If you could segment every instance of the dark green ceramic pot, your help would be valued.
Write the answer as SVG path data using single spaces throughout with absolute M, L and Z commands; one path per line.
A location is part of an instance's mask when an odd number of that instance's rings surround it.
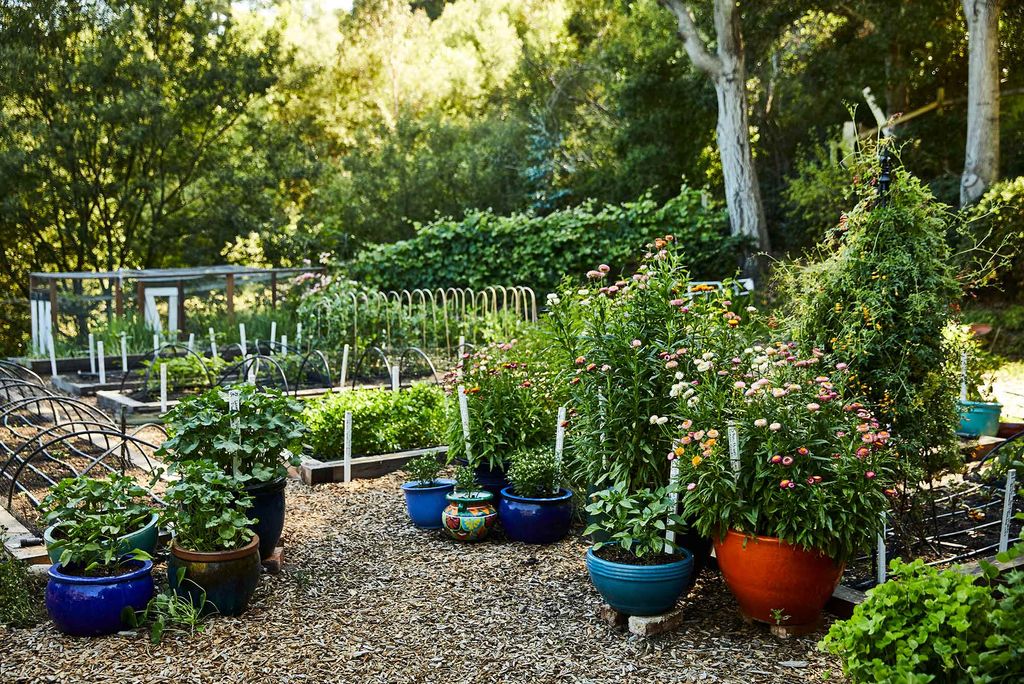
M 168 574 L 170 587 L 190 596 L 194 605 L 198 605 L 202 592 L 206 593 L 205 613 L 216 613 L 227 616 L 239 616 L 246 610 L 259 581 L 261 570 L 258 536 L 254 535 L 252 541 L 244 547 L 236 550 L 216 552 L 197 552 L 186 550 L 173 543 L 168 561 Z M 178 576 L 180 567 L 185 571 L 179 587 Z

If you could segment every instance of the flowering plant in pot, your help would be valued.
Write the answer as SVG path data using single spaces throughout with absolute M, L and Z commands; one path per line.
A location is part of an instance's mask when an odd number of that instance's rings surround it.
M 447 505 L 446 495 L 452 492 L 455 484 L 453 480 L 438 478 L 442 465 L 435 455 L 427 454 L 410 460 L 405 469 L 412 479 L 402 485 L 409 517 L 416 526 L 428 529 L 440 528 L 442 513 Z
M 112 473 L 102 480 L 83 476 L 63 479 L 54 486 L 39 505 L 46 527 L 43 536 L 51 563 L 58 563 L 62 553 L 62 541 L 66 528 L 91 516 L 115 513 L 122 529 L 127 530 L 121 542 L 122 553 L 128 553 L 136 549 L 152 555 L 157 547 L 159 514 L 153 509 L 149 492 L 129 476 Z
M 676 513 L 675 486 L 653 489 L 646 488 L 630 494 L 615 486 L 596 492 L 587 508 L 595 521 L 587 527 L 585 534 L 599 533 L 605 541 L 595 542 L 586 554 L 586 565 L 593 584 L 608 604 L 618 612 L 630 615 L 652 615 L 668 612 L 687 589 L 693 569 L 693 556 L 689 551 L 670 541 L 668 533 L 679 534 L 684 526 L 684 519 Z
M 871 412 L 846 389 L 851 380 L 845 362 L 828 367 L 818 350 L 801 351 L 794 343 L 755 344 L 729 357 L 710 350 L 701 353 L 697 376 L 680 380 L 680 433 L 668 458 L 678 459 L 680 481 L 686 483 L 682 510 L 698 531 L 714 538 L 719 566 L 745 617 L 797 627 L 816 624 L 820 611 L 840 579 L 846 561 L 859 550 L 869 547 L 880 529 L 882 513 L 887 509 L 895 458 L 886 432 Z M 736 427 L 730 444 L 729 427 Z
M 224 472 L 242 481 L 253 502 L 253 508 L 247 514 L 259 521 L 254 529 L 260 539 L 260 556 L 265 559 L 273 553 L 283 530 L 285 511 L 285 481 L 288 466 L 297 466 L 306 429 L 301 419 L 302 404 L 275 390 L 258 388 L 250 383 L 229 389 L 214 388 L 198 396 L 182 401 L 169 412 L 166 418 L 170 437 L 156 453 L 170 462 L 181 462 L 202 459 L 213 461 Z M 232 409 L 232 391 L 238 391 L 238 409 Z
M 560 486 L 561 466 L 550 446 L 517 451 L 512 456 L 508 475 L 511 485 L 503 489 L 498 508 L 501 522 L 507 536 L 512 540 L 538 544 L 551 543 L 561 539 L 569 532 L 573 509 L 572 502 L 573 492 Z
M 122 617 L 125 609 L 138 610 L 146 606 L 153 594 L 152 565 L 149 554 L 136 548 L 125 551 L 125 535 L 132 531 L 131 519 L 124 511 L 114 510 L 81 515 L 61 526 L 61 550 L 59 560 L 49 568 L 45 602 L 48 613 L 61 631 L 74 636 L 93 636 L 113 633 L 125 627 Z
M 507 342 L 490 344 L 475 352 L 464 354 L 456 369 L 445 376 L 444 385 L 452 396 L 460 385 L 465 387 L 472 440 L 471 459 L 466 459 L 462 420 L 458 402 L 450 401 L 447 424 L 447 440 L 449 448 L 449 459 L 472 465 L 483 488 L 497 495 L 508 484 L 505 473 L 510 455 L 517 450 L 541 445 L 550 438 L 550 416 L 555 410 L 549 387 L 549 379 L 534 351 L 517 339 Z
M 480 487 L 473 469 L 470 465 L 457 468 L 454 490 L 445 497 L 449 503 L 442 513 L 443 528 L 449 536 L 460 541 L 480 541 L 487 537 L 499 517 L 493 503 L 494 494 Z
M 251 529 L 255 522 L 245 513 L 252 507 L 252 498 L 245 492 L 242 480 L 226 473 L 217 463 L 205 459 L 174 464 L 171 469 L 181 477 L 166 490 L 165 497 L 169 507 L 167 515 L 173 530 L 173 539 L 168 565 L 169 586 L 190 598 L 196 606 L 202 604 L 208 612 L 215 610 L 224 615 L 238 615 L 245 611 L 258 583 L 260 575 L 259 538 Z

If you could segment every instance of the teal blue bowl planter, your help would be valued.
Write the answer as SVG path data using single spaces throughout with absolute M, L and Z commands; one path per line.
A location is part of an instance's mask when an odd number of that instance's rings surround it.
M 568 534 L 573 510 L 572 503 L 573 491 L 561 487 L 557 496 L 538 498 L 525 497 L 514 494 L 511 486 L 502 489 L 498 507 L 500 521 L 508 539 L 533 544 L 549 544 L 560 540 Z
M 635 565 L 606 560 L 596 556 L 592 548 L 587 550 L 586 565 L 592 582 L 607 604 L 620 613 L 628 615 L 646 616 L 662 614 L 672 609 L 676 602 L 686 589 L 693 567 L 693 556 L 687 549 L 678 549 L 681 559 L 669 563 L 654 565 Z
M 446 495 L 452 492 L 454 487 L 454 481 L 449 479 L 436 479 L 432 486 L 422 487 L 416 482 L 407 482 L 402 485 L 408 514 L 414 525 L 424 529 L 440 529 L 442 525 L 441 516 L 448 503 Z
M 158 526 L 159 516 L 155 512 L 142 528 L 134 532 L 121 536 L 121 543 L 118 548 L 118 554 L 127 555 L 136 549 L 143 551 L 153 557 L 158 541 Z M 61 540 L 59 528 L 62 523 L 58 523 L 45 529 L 43 535 L 48 557 L 52 564 L 57 564 L 63 551 L 63 545 Z
M 997 402 L 989 402 L 958 400 L 958 405 L 960 413 L 960 420 L 958 434 L 967 437 L 994 436 L 998 433 L 1001 410 L 1001 405 Z

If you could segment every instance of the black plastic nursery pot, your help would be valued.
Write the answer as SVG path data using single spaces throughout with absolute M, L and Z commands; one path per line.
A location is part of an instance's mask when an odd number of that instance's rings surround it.
M 215 552 L 197 552 L 184 549 L 173 543 L 168 561 L 169 586 L 188 596 L 194 605 L 198 606 L 201 594 L 206 593 L 205 614 L 216 613 L 227 616 L 239 616 L 246 610 L 258 584 L 261 573 L 259 551 L 260 539 L 255 535 L 250 543 L 239 549 Z M 180 584 L 177 578 L 182 567 L 185 571 Z
M 260 538 L 259 555 L 261 560 L 265 560 L 271 556 L 278 545 L 282 534 L 285 518 L 285 478 L 279 478 L 268 482 L 250 484 L 245 487 L 245 492 L 253 497 L 253 506 L 246 511 L 247 516 L 258 521 L 249 528 Z

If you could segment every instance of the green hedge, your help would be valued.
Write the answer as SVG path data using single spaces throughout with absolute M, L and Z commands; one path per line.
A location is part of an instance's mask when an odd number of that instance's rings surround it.
M 307 405 L 302 417 L 309 430 L 308 439 L 316 457 L 322 460 L 341 460 L 344 455 L 344 416 L 346 411 L 353 412 L 352 451 L 354 456 L 374 455 L 442 445 L 445 441 L 444 392 L 439 386 L 426 384 L 416 384 L 397 393 L 389 390 L 362 390 L 333 393 Z
M 471 212 L 461 219 L 442 218 L 425 225 L 416 224 L 417 235 L 409 240 L 375 246 L 362 251 L 346 266 L 348 276 L 380 290 L 521 284 L 531 286 L 540 294 L 553 290 L 565 274 L 578 277 L 602 262 L 611 265 L 615 273 L 626 268 L 648 240 L 672 232 L 688 247 L 688 266 L 697 279 L 718 279 L 735 274 L 741 243 L 729 235 L 727 214 L 721 207 L 703 204 L 701 191 L 684 187 L 678 196 L 660 207 L 649 195 L 621 205 L 596 206 L 592 201 L 540 217 L 528 214 L 496 215 L 487 211 Z

